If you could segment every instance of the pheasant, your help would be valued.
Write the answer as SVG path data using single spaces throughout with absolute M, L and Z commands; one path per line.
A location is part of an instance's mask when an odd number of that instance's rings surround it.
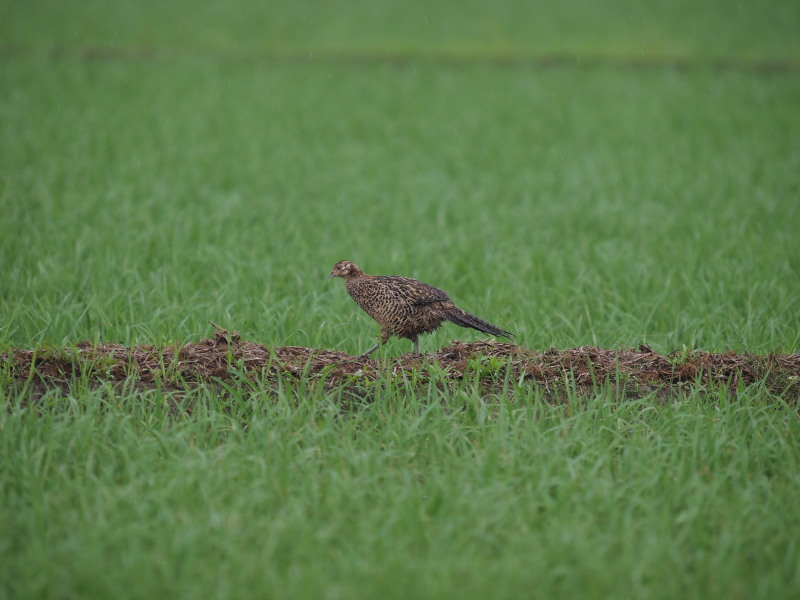
M 472 328 L 491 335 L 513 338 L 512 334 L 456 307 L 446 292 L 414 279 L 397 276 L 379 276 L 367 275 L 353 262 L 344 260 L 335 264 L 328 278 L 343 277 L 347 291 L 356 303 L 381 326 L 380 342 L 359 356 L 367 357 L 393 335 L 411 340 L 414 346 L 414 353 L 419 355 L 418 334 L 435 331 L 445 320 L 466 328 Z

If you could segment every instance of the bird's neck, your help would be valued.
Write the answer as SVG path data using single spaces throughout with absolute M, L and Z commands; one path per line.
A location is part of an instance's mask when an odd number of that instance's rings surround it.
M 370 276 L 365 275 L 361 270 L 356 268 L 357 269 L 353 269 L 344 276 L 346 282 L 351 282 L 363 278 Z

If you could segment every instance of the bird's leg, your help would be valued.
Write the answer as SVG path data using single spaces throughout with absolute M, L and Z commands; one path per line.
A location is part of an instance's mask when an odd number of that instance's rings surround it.
M 359 354 L 359 358 L 368 358 L 371 353 L 377 349 L 380 345 L 381 344 L 377 343 L 375 345 L 365 352 L 360 355 Z
M 419 355 L 418 341 L 418 337 L 416 336 L 413 338 L 412 339 L 414 347 L 414 355 Z
M 358 356 L 361 358 L 366 358 L 374 351 L 387 341 L 391 334 L 387 329 L 382 326 L 381 329 L 381 335 L 378 343 L 365 352 Z

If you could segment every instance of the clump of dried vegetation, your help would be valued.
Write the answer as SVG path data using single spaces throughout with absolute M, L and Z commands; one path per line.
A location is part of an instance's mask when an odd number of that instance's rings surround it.
M 239 334 L 216 326 L 214 337 L 177 347 L 132 346 L 83 342 L 68 348 L 12 349 L 0 355 L 13 381 L 27 383 L 36 395 L 55 387 L 67 389 L 77 381 L 92 384 L 134 382 L 137 388 L 160 387 L 175 390 L 229 382 L 238 377 L 298 381 L 304 378 L 320 381 L 326 389 L 342 388 L 352 392 L 383 377 L 420 383 L 437 376 L 437 385 L 459 384 L 469 377 L 490 392 L 508 383 L 537 385 L 550 397 L 567 388 L 586 394 L 600 385 L 610 384 L 623 395 L 639 397 L 652 392 L 663 398 L 691 388 L 724 386 L 732 391 L 757 383 L 795 403 L 800 395 L 800 354 L 776 354 L 762 355 L 692 351 L 663 355 L 642 344 L 638 349 L 582 347 L 560 350 L 552 348 L 539 352 L 511 344 L 482 341 L 467 343 L 456 341 L 430 355 L 407 354 L 385 361 L 351 356 L 343 352 L 294 346 L 272 347 L 242 340 Z

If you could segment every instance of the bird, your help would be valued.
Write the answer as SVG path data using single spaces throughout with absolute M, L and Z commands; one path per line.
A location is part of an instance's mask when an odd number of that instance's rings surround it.
M 466 328 L 471 328 L 492 335 L 513 339 L 514 335 L 455 306 L 446 292 L 418 280 L 399 276 L 378 276 L 365 274 L 356 264 L 348 260 L 341 260 L 333 268 L 328 279 L 339 277 L 344 278 L 347 291 L 356 303 L 381 326 L 380 341 L 358 357 L 365 358 L 387 341 L 390 337 L 395 336 L 412 340 L 415 354 L 419 354 L 418 337 L 421 333 L 434 332 L 445 320 Z

